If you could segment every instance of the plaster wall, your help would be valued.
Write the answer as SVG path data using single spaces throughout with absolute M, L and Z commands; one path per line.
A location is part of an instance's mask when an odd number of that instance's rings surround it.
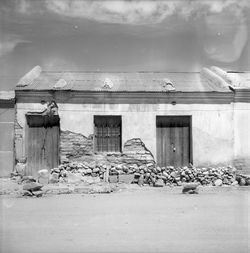
M 58 104 L 61 129 L 83 134 L 84 136 L 88 136 L 94 132 L 93 119 L 95 115 L 122 115 L 122 147 L 126 141 L 133 138 L 140 138 L 156 158 L 156 116 L 165 115 L 187 115 L 192 116 L 192 126 L 193 160 L 194 165 L 199 166 L 226 164 L 232 164 L 235 152 L 234 145 L 233 104 L 179 104 L 175 105 L 167 104 Z M 39 111 L 44 110 L 44 106 L 40 104 L 22 103 L 17 103 L 17 119 L 19 124 L 25 128 L 26 124 L 25 115 L 28 111 Z M 24 129 L 22 134 L 26 135 Z
M 239 169 L 241 169 L 246 173 L 250 174 L 250 104 L 248 103 L 235 103 L 234 106 L 234 162 L 235 166 Z
M 9 177 L 11 172 L 13 171 L 13 160 L 14 156 L 13 153 L 14 125 L 14 106 L 13 104 L 12 108 L 7 107 L 0 107 L 0 177 Z

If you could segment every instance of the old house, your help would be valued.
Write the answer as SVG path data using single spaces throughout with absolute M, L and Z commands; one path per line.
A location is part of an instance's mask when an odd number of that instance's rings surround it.
M 13 139 L 14 135 L 14 114 L 15 100 L 15 96 L 14 91 L 0 91 L 0 177 L 8 177 L 13 169 L 14 163 L 14 143 Z
M 60 163 L 76 160 L 136 163 L 151 163 L 163 166 L 169 165 L 180 166 L 192 164 L 196 166 L 203 166 L 234 165 L 241 169 L 250 168 L 250 73 L 240 73 L 226 72 L 216 67 L 204 68 L 201 72 L 185 73 L 141 72 L 133 73 L 69 72 L 43 71 L 38 65 L 24 76 L 16 86 L 15 157 L 17 161 L 25 161 L 27 165 L 26 174 L 35 174 L 39 169 L 56 167 Z

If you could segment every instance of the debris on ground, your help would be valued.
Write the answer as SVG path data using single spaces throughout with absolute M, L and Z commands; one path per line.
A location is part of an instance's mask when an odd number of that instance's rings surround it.
M 224 167 L 206 167 L 200 168 L 193 166 L 178 167 L 176 168 L 172 166 L 160 167 L 152 163 L 139 166 L 136 164 L 104 164 L 81 162 L 70 162 L 61 164 L 59 167 L 51 170 L 50 182 L 75 183 L 85 182 L 91 177 L 95 181 L 105 181 L 105 175 L 108 169 L 108 175 L 109 173 L 108 181 L 111 183 L 119 183 L 124 182 L 131 183 L 135 183 L 141 186 L 146 185 L 158 187 L 167 186 L 180 186 L 186 183 L 198 183 L 201 185 L 215 186 L 230 185 L 250 185 L 250 178 L 242 175 L 237 177 L 236 169 L 230 166 Z
M 185 194 L 198 194 L 198 188 L 199 184 L 197 183 L 187 183 L 183 186 L 182 193 Z
M 43 186 L 42 184 L 35 182 L 29 182 L 31 183 L 27 183 L 23 185 L 23 196 L 32 196 L 41 197 L 43 195 L 43 191 L 41 190 Z

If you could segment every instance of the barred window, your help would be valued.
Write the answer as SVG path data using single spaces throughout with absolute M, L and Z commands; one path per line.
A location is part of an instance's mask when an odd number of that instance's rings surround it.
M 121 116 L 94 116 L 95 136 L 95 151 L 100 152 L 121 152 Z

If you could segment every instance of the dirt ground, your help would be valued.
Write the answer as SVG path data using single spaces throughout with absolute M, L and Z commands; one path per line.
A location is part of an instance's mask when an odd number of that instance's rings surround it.
M 107 194 L 84 194 L 50 195 L 40 198 L 18 198 L 4 195 L 0 199 L 1 203 L 0 246 L 1 252 L 35 253 L 40 252 L 169 252 L 209 253 L 214 252 L 218 253 L 222 252 L 233 253 L 249 252 L 250 238 L 249 226 L 250 196 L 248 187 L 209 187 L 201 188 L 199 195 L 186 195 L 180 194 L 181 188 L 170 188 L 166 187 L 157 189 L 146 187 L 136 188 L 124 189 L 115 193 Z

